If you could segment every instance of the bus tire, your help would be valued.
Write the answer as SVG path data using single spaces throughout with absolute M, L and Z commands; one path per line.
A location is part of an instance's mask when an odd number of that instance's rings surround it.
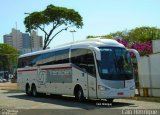
M 30 93 L 30 88 L 29 84 L 26 84 L 25 91 L 27 96 L 28 94 L 30 97 L 31 91 Z
M 38 96 L 37 89 L 34 83 L 31 88 L 32 97 L 33 96 L 35 97 Z
M 75 96 L 76 100 L 80 102 L 82 102 L 84 100 L 84 96 L 83 91 L 81 87 L 79 87 L 76 89 Z

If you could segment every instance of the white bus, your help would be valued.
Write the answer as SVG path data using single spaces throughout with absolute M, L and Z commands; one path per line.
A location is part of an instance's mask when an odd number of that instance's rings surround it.
M 32 53 L 26 54 L 20 56 L 18 61 L 17 78 L 17 82 L 19 89 L 25 91 L 27 95 L 31 95 L 36 96 L 40 93 L 50 94 L 69 95 L 75 96 L 76 100 L 81 100 L 85 98 L 90 99 L 106 99 L 109 101 L 113 101 L 114 97 L 115 98 L 129 97 L 134 96 L 135 90 L 135 86 L 133 69 L 131 59 L 129 52 L 130 51 L 136 52 L 136 55 L 139 56 L 136 50 L 130 50 L 126 49 L 123 45 L 114 40 L 108 39 L 95 39 L 91 40 L 87 40 L 70 44 L 60 47 L 52 49 L 40 51 Z

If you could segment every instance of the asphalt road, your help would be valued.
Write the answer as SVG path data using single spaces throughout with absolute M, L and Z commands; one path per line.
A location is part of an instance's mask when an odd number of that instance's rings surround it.
M 61 96 L 47 96 L 33 97 L 25 95 L 25 93 L 13 91 L 0 90 L 0 114 L 5 115 L 26 115 L 54 115 L 52 114 L 61 115 L 102 115 L 100 114 L 107 115 L 131 115 L 138 114 L 140 111 L 140 114 L 145 115 L 152 115 L 150 114 L 145 114 L 148 112 L 154 112 L 154 115 L 159 115 L 160 113 L 160 102 L 154 102 L 142 101 L 127 99 L 115 99 L 113 103 L 107 103 L 106 101 L 88 100 L 85 101 L 80 103 L 81 102 L 76 102 L 74 98 L 73 97 Z M 137 113 L 137 110 L 141 110 L 139 111 Z

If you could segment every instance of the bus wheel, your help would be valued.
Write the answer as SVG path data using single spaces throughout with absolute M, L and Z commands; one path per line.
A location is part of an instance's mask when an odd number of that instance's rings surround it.
M 26 84 L 26 86 L 25 91 L 27 95 L 30 95 L 30 88 L 29 84 Z
M 113 100 L 113 98 L 110 98 L 108 99 L 107 100 L 108 103 L 113 103 L 114 98 Z
M 78 88 L 77 92 L 76 90 L 75 98 L 80 102 L 82 102 L 84 99 L 83 91 L 82 88 Z
M 32 96 L 36 97 L 38 95 L 37 90 L 35 85 L 32 85 L 31 91 L 32 95 Z

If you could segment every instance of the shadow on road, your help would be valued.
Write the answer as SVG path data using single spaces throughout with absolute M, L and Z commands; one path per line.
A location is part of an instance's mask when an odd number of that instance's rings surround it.
M 78 108 L 88 110 L 96 109 L 101 108 L 115 108 L 127 106 L 134 106 L 134 104 L 130 103 L 119 102 L 115 99 L 113 103 L 109 103 L 105 100 L 86 100 L 82 102 L 77 102 L 74 97 L 63 96 L 55 95 L 44 95 L 36 97 L 28 96 L 23 93 L 19 94 L 21 93 L 14 93 L 16 94 L 10 95 L 7 97 L 13 98 L 17 98 L 19 99 L 32 101 L 45 103 L 59 105 L 69 107 Z M 4 92 L 7 93 L 12 93 L 10 92 Z

